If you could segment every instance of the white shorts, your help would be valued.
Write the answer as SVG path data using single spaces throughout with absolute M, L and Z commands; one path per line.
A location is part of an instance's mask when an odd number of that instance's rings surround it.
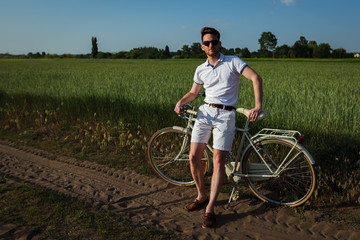
M 195 122 L 191 138 L 191 142 L 198 143 L 208 143 L 212 132 L 213 135 L 213 148 L 224 151 L 231 151 L 234 138 L 235 134 L 235 111 L 224 110 L 206 105 L 199 106 L 197 119 Z

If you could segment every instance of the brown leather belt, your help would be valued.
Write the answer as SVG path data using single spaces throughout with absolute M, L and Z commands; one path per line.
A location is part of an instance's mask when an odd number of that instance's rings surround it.
M 236 108 L 232 106 L 223 105 L 219 104 L 214 104 L 203 102 L 207 105 L 213 107 L 222 109 L 232 111 L 230 110 L 235 110 Z

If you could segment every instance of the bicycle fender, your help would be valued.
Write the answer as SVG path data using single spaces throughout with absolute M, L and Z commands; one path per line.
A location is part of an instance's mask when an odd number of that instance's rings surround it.
M 292 145 L 295 145 L 296 143 L 296 147 L 305 154 L 310 161 L 310 162 L 313 166 L 315 163 L 315 161 L 311 155 L 305 147 L 299 143 L 297 143 L 294 141 L 290 139 L 284 138 L 279 138 L 263 137 L 259 137 L 253 140 L 255 144 L 261 141 L 266 140 L 280 140 L 284 142 L 286 142 Z M 249 144 L 244 151 L 244 153 L 241 159 L 243 159 L 244 155 L 248 149 L 252 147 L 251 144 Z

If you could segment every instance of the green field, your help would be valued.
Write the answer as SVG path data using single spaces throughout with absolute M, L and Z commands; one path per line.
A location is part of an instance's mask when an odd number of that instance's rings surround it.
M 146 143 L 154 131 L 163 127 L 182 124 L 182 120 L 173 112 L 175 103 L 190 89 L 195 68 L 205 60 L 64 60 L 0 60 L 0 138 L 19 139 L 29 144 L 50 148 L 63 154 L 89 159 L 115 167 L 127 167 L 145 174 L 152 174 L 145 157 Z M 264 127 L 298 130 L 306 135 L 305 145 L 315 159 L 318 180 L 318 185 L 311 202 L 315 204 L 344 203 L 360 204 L 360 113 L 358 105 L 360 93 L 360 61 L 261 60 L 249 59 L 245 61 L 263 77 L 264 101 L 263 108 L 269 112 L 269 117 L 252 125 L 254 132 Z M 253 107 L 253 91 L 251 82 L 242 77 L 240 81 L 240 91 L 238 106 L 249 108 Z M 195 101 L 196 106 L 201 105 L 201 98 Z M 239 116 L 238 125 L 245 120 Z

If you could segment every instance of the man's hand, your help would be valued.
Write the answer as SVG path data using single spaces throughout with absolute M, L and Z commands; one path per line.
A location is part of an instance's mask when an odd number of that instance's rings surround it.
M 179 114 L 183 111 L 181 111 L 182 103 L 181 105 L 180 100 L 176 105 L 174 109 L 174 111 L 178 114 Z
M 261 109 L 262 108 L 254 108 L 250 110 L 248 117 L 250 121 L 256 121 L 256 120 L 260 113 Z

